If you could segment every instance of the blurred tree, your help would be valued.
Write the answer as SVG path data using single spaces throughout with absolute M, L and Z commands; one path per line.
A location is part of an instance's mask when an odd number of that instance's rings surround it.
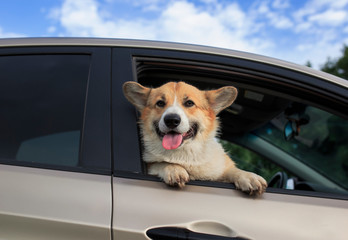
M 306 66 L 312 68 L 312 63 L 309 61 L 307 61 L 305 65 Z
M 342 52 L 343 56 L 335 60 L 328 58 L 326 62 L 321 68 L 322 71 L 332 74 L 345 79 L 348 79 L 348 46 L 346 45 L 343 46 Z
M 271 161 L 254 152 L 243 147 L 228 141 L 223 140 L 219 140 L 226 152 L 233 160 L 239 168 L 248 171 L 258 174 L 264 177 L 268 183 L 274 175 L 278 172 L 286 172 L 290 176 L 292 175 L 282 168 Z

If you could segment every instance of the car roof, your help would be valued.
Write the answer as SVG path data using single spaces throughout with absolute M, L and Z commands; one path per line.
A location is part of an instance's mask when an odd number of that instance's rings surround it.
M 223 56 L 232 57 L 276 66 L 309 75 L 331 82 L 344 87 L 348 89 L 348 81 L 330 74 L 304 66 L 274 58 L 251 53 L 215 47 L 180 43 L 157 41 L 123 39 L 92 38 L 9 38 L 0 39 L 0 49 L 4 47 L 28 47 L 51 46 L 83 46 L 116 47 L 148 48 L 154 49 L 171 50 L 191 52 L 198 53 L 202 53 Z

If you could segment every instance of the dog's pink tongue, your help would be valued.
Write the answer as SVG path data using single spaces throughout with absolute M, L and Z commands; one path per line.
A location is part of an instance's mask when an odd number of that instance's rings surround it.
M 177 133 L 169 133 L 164 136 L 162 141 L 162 145 L 166 150 L 170 150 L 178 148 L 181 145 L 182 141 L 183 138 L 181 134 Z

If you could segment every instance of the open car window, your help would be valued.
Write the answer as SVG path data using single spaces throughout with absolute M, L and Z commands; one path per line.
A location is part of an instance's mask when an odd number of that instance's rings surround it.
M 348 173 L 347 169 L 348 153 L 346 149 L 348 138 L 348 122 L 344 113 L 337 107 L 336 109 L 328 107 L 329 103 L 324 98 L 329 99 L 329 97 L 318 98 L 317 92 L 303 88 L 303 93 L 297 86 L 289 84 L 289 80 L 281 78 L 277 75 L 245 69 L 213 64 L 174 60 L 135 58 L 135 71 L 137 75 L 137 81 L 146 86 L 157 87 L 169 81 L 183 81 L 193 85 L 202 90 L 209 90 L 228 85 L 236 86 L 239 92 L 237 99 L 231 106 L 220 113 L 219 117 L 222 128 L 218 137 L 226 151 L 237 164 L 242 169 L 254 172 L 264 177 L 269 183 L 270 187 L 291 190 L 344 195 L 348 194 Z

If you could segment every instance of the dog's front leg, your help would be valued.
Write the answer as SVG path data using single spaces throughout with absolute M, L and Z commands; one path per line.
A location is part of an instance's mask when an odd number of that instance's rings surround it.
M 150 175 L 154 175 L 159 177 L 167 184 L 173 186 L 178 186 L 182 189 L 185 185 L 190 179 L 188 172 L 181 166 L 177 164 L 162 162 L 158 163 L 150 163 L 148 166 L 148 172 Z

